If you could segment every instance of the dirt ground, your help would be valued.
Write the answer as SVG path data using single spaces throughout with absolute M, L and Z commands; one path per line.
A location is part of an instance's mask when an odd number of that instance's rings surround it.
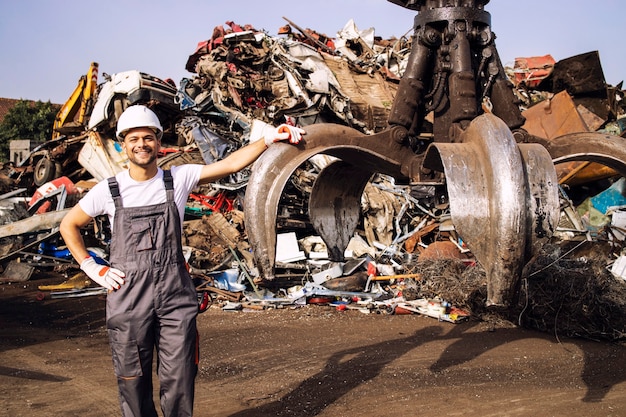
M 626 416 L 626 349 L 625 345 L 562 337 L 523 329 L 506 322 L 488 322 L 475 320 L 454 324 L 418 315 L 364 314 L 355 310 L 339 311 L 329 306 L 311 305 L 297 309 L 227 312 L 215 307 L 200 315 L 198 320 L 201 337 L 201 358 L 196 388 L 196 416 L 390 416 L 395 415 L 492 416 Z M 0 285 L 0 416 L 14 417 L 85 416 L 119 416 L 117 392 L 104 324 L 104 296 L 37 300 L 38 286 L 59 283 L 58 278 L 38 277 L 26 282 Z

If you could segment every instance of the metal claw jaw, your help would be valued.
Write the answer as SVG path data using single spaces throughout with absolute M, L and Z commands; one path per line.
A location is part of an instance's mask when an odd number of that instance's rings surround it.
M 543 241 L 551 236 L 556 229 L 559 218 L 558 180 L 551 156 L 545 148 L 538 144 L 517 144 L 512 133 L 503 121 L 491 114 L 487 113 L 474 119 L 462 135 L 461 144 L 434 143 L 426 151 L 424 166 L 445 173 L 452 221 L 458 233 L 484 268 L 487 276 L 487 306 L 508 306 L 512 300 L 524 266 L 536 252 Z

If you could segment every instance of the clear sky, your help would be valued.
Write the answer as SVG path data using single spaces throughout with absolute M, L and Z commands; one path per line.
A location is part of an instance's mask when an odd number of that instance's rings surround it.
M 351 18 L 361 30 L 373 27 L 377 35 L 387 38 L 411 33 L 415 13 L 386 0 L 255 0 L 182 0 L 176 1 L 154 0 L 107 0 L 103 1 L 49 0 L 0 0 L 0 97 L 64 103 L 77 85 L 79 77 L 87 72 L 90 62 L 98 62 L 100 73 L 99 83 L 103 81 L 102 73 L 114 73 L 129 70 L 139 70 L 161 78 L 171 78 L 178 84 L 181 79 L 193 77 L 184 69 L 187 59 L 194 51 L 198 42 L 210 38 L 213 28 L 230 20 L 242 25 L 248 23 L 275 36 L 278 28 L 286 23 L 283 16 L 302 26 L 334 37 Z M 614 86 L 626 78 L 626 0 L 491 0 L 486 8 L 492 15 L 492 29 L 497 35 L 496 44 L 504 65 L 512 64 L 515 58 L 550 54 L 557 60 L 598 49 L 607 82 Z

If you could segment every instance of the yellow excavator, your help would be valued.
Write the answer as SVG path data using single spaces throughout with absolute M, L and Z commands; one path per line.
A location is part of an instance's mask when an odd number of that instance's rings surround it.
M 84 130 L 92 108 L 98 80 L 98 63 L 92 61 L 86 75 L 81 76 L 75 89 L 72 94 L 58 112 L 53 125 L 52 139 L 56 139 L 64 135 L 70 135 L 80 133 Z
M 13 175 L 19 184 L 31 189 L 42 185 L 56 178 L 61 171 L 69 169 L 75 171 L 80 168 L 72 165 L 76 165 L 72 158 L 65 160 L 60 156 L 68 154 L 76 154 L 82 145 L 85 138 L 85 131 L 97 96 L 98 78 L 98 63 L 91 62 L 87 73 L 81 76 L 74 91 L 58 112 L 54 121 L 51 139 L 33 149 L 28 157 L 13 169 Z

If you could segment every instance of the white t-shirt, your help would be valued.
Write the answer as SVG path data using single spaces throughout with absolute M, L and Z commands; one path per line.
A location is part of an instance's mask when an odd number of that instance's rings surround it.
M 146 206 L 163 203 L 167 201 L 165 188 L 163 180 L 163 171 L 159 168 L 156 176 L 146 181 L 136 181 L 131 178 L 128 169 L 116 175 L 123 207 L 133 207 Z M 195 163 L 171 167 L 173 181 L 175 202 L 179 213 L 182 225 L 185 207 L 191 191 L 197 186 L 203 166 Z M 93 187 L 78 203 L 82 210 L 91 217 L 107 214 L 112 227 L 115 211 L 115 207 L 106 178 Z

